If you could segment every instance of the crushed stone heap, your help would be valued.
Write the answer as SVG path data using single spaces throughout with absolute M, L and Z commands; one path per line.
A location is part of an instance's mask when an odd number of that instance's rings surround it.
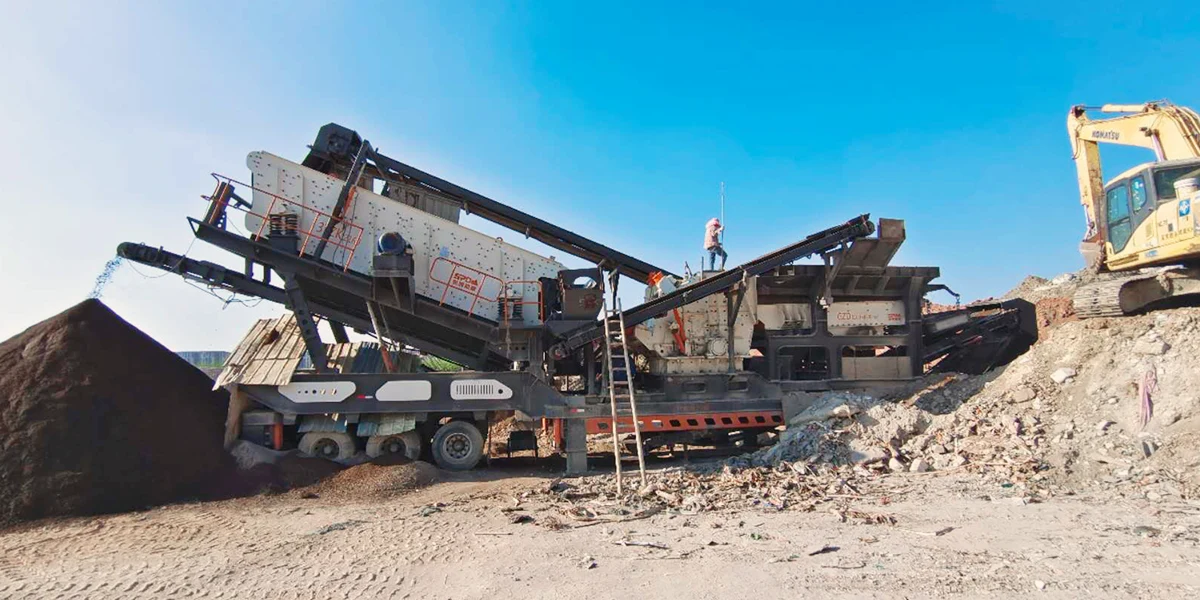
M 97 300 L 88 299 L 0 344 L 0 525 L 54 515 L 89 514 L 123 511 L 209 495 L 224 475 L 228 459 L 222 448 L 227 393 L 211 391 L 212 380 L 126 321 Z

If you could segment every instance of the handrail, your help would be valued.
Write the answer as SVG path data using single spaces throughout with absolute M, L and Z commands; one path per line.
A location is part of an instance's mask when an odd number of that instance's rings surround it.
M 489 280 L 494 280 L 503 288 L 504 282 L 500 278 L 446 257 L 439 256 L 434 258 L 430 266 L 430 280 L 441 284 L 445 287 L 439 300 L 439 306 L 444 305 L 446 296 L 451 287 L 472 295 L 473 300 L 467 312 L 474 315 L 473 310 L 481 296 L 486 302 L 498 302 L 498 295 L 494 297 L 483 296 L 482 294 L 485 283 Z M 434 274 L 439 261 L 445 261 L 453 265 L 447 280 L 438 279 Z M 465 274 L 460 278 L 456 276 L 460 268 L 479 276 L 476 280 Z
M 259 218 L 262 222 L 252 238 L 260 241 L 277 204 L 281 203 L 285 206 L 297 206 L 300 210 L 315 213 L 307 231 L 297 233 L 306 237 L 298 250 L 298 255 L 303 256 L 310 241 L 324 239 L 327 244 L 346 251 L 347 255 L 342 264 L 343 271 L 347 271 L 355 253 L 362 240 L 364 229 L 344 218 L 340 218 L 271 192 L 215 172 L 211 176 L 218 181 L 218 185 L 212 196 L 204 197 L 210 202 L 218 204 L 217 210 L 209 212 L 213 215 L 223 214 L 226 209 L 231 207 Z M 265 215 L 257 213 L 242 205 L 228 202 L 234 184 L 242 186 L 272 198 Z M 336 221 L 335 227 L 341 226 L 341 234 L 336 237 L 323 238 L 315 232 L 319 223 L 323 227 L 329 221 Z M 349 232 L 353 232 L 352 241 L 346 241 Z
M 509 313 L 509 307 L 512 306 L 532 304 L 538 306 L 538 318 L 539 322 L 544 322 L 544 308 L 541 282 L 530 280 L 513 280 L 505 282 L 504 287 L 506 295 L 500 299 L 502 306 L 502 313 L 504 317 L 505 327 L 508 327 Z M 537 300 L 517 300 L 522 297 L 524 296 L 510 297 L 507 294 L 509 287 L 515 284 L 526 285 L 535 285 L 538 293 Z
M 502 320 L 508 326 L 508 306 L 520 304 L 537 304 L 539 308 L 539 319 L 543 320 L 543 299 L 541 293 L 540 282 L 528 280 L 514 280 L 506 281 L 478 269 L 449 258 L 440 256 L 431 261 L 429 275 L 430 280 L 443 285 L 444 289 L 439 299 L 439 306 L 444 305 L 447 294 L 451 288 L 464 292 L 472 297 L 472 302 L 466 312 L 474 315 L 474 309 L 480 299 L 486 302 L 496 302 L 500 304 L 503 315 Z M 538 285 L 538 301 L 517 300 L 503 296 L 511 286 L 517 285 Z M 440 279 L 435 275 L 439 261 L 444 261 L 452 265 L 447 279 Z M 499 290 L 494 296 L 484 295 L 484 287 L 490 281 L 496 281 Z M 457 278 L 460 270 L 468 272 Z

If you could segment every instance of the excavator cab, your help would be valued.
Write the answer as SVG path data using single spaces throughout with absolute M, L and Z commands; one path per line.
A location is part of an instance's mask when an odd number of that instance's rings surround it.
M 1147 266 L 1166 263 L 1180 262 L 1181 256 L 1192 251 L 1189 247 L 1197 229 L 1195 216 L 1191 209 L 1195 186 L 1192 182 L 1200 175 L 1200 158 L 1144 164 L 1131 169 L 1109 182 L 1104 189 L 1104 206 L 1107 265 L 1109 270 L 1115 270 L 1128 266 Z
M 1194 229 L 1188 196 L 1181 198 L 1175 187 L 1175 182 L 1200 169 L 1200 159 L 1146 164 L 1131 169 L 1109 182 L 1104 189 L 1104 217 L 1106 249 L 1110 269 L 1134 262 L 1145 263 L 1157 262 L 1162 254 L 1158 249 L 1183 235 L 1189 235 Z M 1178 206 L 1181 201 L 1186 202 L 1183 207 Z

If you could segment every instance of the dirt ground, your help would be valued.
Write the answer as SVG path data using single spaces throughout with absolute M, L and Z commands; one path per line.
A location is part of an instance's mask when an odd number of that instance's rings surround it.
M 1200 503 L 1157 503 L 1070 496 L 1029 504 L 1002 486 L 989 487 L 976 476 L 952 471 L 879 475 L 862 493 L 838 500 L 839 507 L 888 516 L 895 524 L 866 524 L 861 518 L 844 522 L 831 503 L 807 512 L 767 510 L 712 511 L 695 514 L 669 510 L 623 522 L 577 521 L 545 491 L 554 483 L 548 472 L 509 468 L 454 476 L 420 490 L 368 502 L 336 500 L 297 493 L 166 507 L 138 513 L 36 522 L 0 533 L 0 598 L 538 598 L 619 597 L 634 592 L 648 598 L 815 597 L 1007 597 L 1032 593 L 1039 597 L 1184 598 L 1200 594 Z
M 351 466 L 312 485 L 313 477 L 282 478 L 291 491 L 112 515 L 45 519 L 0 529 L 0 598 L 619 598 L 927 598 L 931 597 L 1200 598 L 1200 378 L 1193 363 L 1200 350 L 1200 307 L 1188 306 L 1117 319 L 1075 320 L 1068 299 L 1082 277 L 1068 273 L 1053 279 L 1028 278 L 1012 293 L 1038 303 L 1040 339 L 1027 354 L 984 375 L 932 374 L 880 396 L 845 391 L 820 394 L 794 415 L 772 445 L 736 457 L 695 450 L 689 463 L 678 457 L 652 459 L 648 486 L 630 482 L 618 491 L 608 461 L 595 456 L 592 476 L 558 480 L 562 459 L 518 456 L 469 473 L 446 473 L 424 463 L 382 461 Z M 245 472 L 288 464 L 307 476 L 314 460 L 266 453 L 271 460 Z M 494 440 L 523 425 L 507 418 L 494 426 Z

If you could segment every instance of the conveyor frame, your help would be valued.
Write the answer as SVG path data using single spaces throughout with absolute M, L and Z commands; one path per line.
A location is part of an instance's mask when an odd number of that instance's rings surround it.
M 672 274 L 667 270 L 621 252 L 578 234 L 550 223 L 498 201 L 440 178 L 385 155 L 373 148 L 354 131 L 338 124 L 330 123 L 322 127 L 303 165 L 324 172 L 329 172 L 334 165 L 339 166 L 351 172 L 361 172 L 361 164 L 356 159 L 362 149 L 366 149 L 365 156 L 373 165 L 368 173 L 386 181 L 404 178 L 456 198 L 469 214 L 474 214 L 550 246 L 594 263 L 606 262 L 619 267 L 621 273 L 644 284 L 648 282 L 650 274 L 656 272 Z

